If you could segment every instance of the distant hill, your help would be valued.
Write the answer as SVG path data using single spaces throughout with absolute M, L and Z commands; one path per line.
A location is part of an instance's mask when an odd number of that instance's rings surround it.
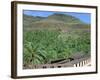
M 53 14 L 47 17 L 33 16 L 25 15 L 24 13 L 23 17 L 23 21 L 24 29 L 27 30 L 43 29 L 59 29 L 63 30 L 74 29 L 88 29 L 89 30 L 90 29 L 90 25 L 88 24 L 83 23 L 82 21 L 75 17 L 70 15 L 64 14 L 60 14 L 56 13 L 54 14 Z
M 49 18 L 47 19 L 52 19 L 56 20 L 63 21 L 67 23 L 71 22 L 72 23 L 82 23 L 79 19 L 74 17 L 70 15 L 64 14 L 60 14 L 56 13 L 47 17 Z

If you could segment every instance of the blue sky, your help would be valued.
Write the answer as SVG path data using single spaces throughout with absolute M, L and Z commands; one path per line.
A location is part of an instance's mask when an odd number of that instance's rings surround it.
M 91 14 L 89 13 L 82 13 L 68 12 L 60 12 L 46 11 L 40 11 L 28 10 L 24 10 L 23 13 L 27 15 L 33 16 L 37 16 L 46 17 L 51 15 L 55 13 L 67 14 L 75 17 L 86 23 L 90 24 L 91 22 Z

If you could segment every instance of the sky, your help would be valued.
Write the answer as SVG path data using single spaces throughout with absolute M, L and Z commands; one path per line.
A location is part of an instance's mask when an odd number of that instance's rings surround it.
M 40 11 L 28 10 L 24 10 L 23 13 L 27 15 L 34 16 L 48 17 L 49 16 L 55 13 L 67 14 L 75 17 L 79 19 L 83 22 L 89 24 L 91 23 L 91 14 L 89 13 L 83 13 L 69 12 L 61 12 L 47 11 Z

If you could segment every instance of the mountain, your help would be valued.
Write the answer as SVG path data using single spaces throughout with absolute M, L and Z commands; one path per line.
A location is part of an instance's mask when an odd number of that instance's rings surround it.
M 82 23 L 79 19 L 74 17 L 70 15 L 64 14 L 60 14 L 56 13 L 47 17 L 49 18 L 47 19 L 52 19 L 56 20 L 63 21 L 67 23 L 71 22 L 72 23 Z
M 44 17 L 38 17 L 37 15 L 37 17 L 26 15 L 24 13 L 23 17 L 23 21 L 24 27 L 28 27 L 33 25 L 31 23 L 44 19 Z
M 43 29 L 61 29 L 65 30 L 72 29 L 85 29 L 83 28 L 88 29 L 90 29 L 90 25 L 88 24 L 83 23 L 82 21 L 75 17 L 70 15 L 65 14 L 61 14 L 55 13 L 47 17 L 33 16 L 25 15 L 24 13 L 23 17 L 23 21 L 24 29 L 27 30 Z

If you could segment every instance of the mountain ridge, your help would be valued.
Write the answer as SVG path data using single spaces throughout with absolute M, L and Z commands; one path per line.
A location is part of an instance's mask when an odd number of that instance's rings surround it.
M 43 29 L 41 28 L 61 28 L 59 29 L 64 28 L 62 29 L 74 28 L 75 25 L 75 28 L 78 28 L 76 29 L 81 28 L 86 28 L 83 26 L 85 26 L 89 27 L 90 25 L 83 22 L 79 19 L 73 16 L 65 14 L 61 14 L 55 13 L 46 17 L 37 16 L 33 16 L 25 15 L 24 13 L 23 18 L 23 22 L 25 30 L 27 28 L 34 29 L 39 28 Z

